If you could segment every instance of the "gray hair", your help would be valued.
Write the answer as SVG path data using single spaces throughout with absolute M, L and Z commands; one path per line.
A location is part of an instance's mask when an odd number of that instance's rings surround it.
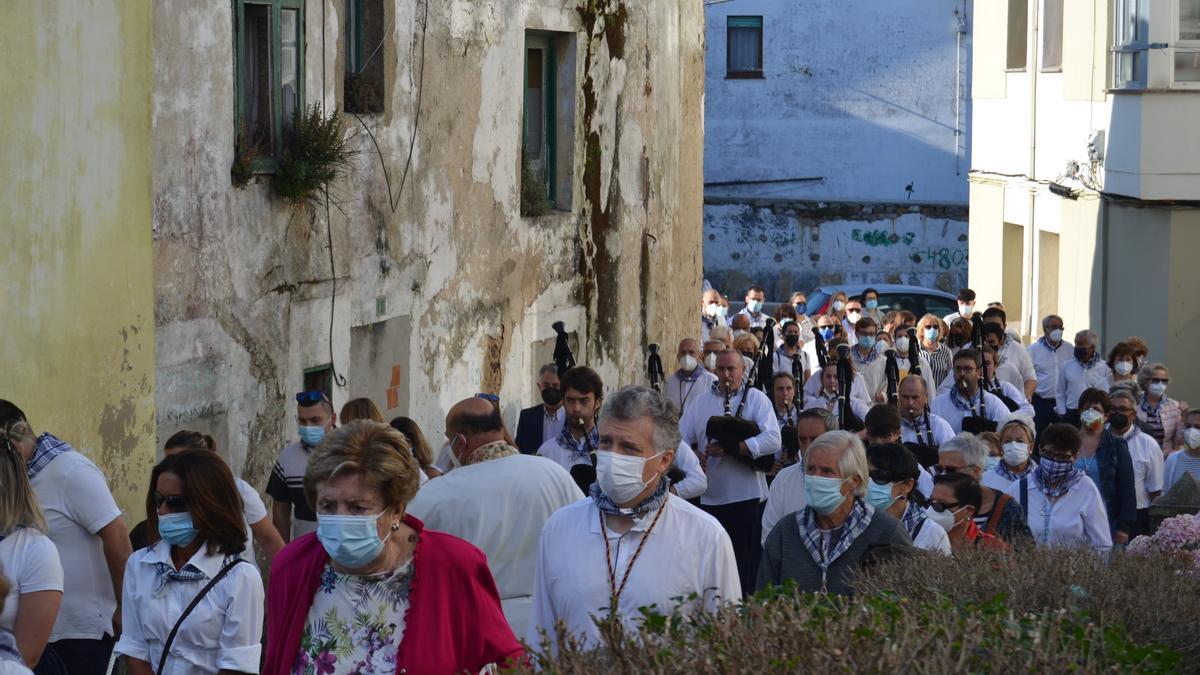
M 1118 399 L 1124 399 L 1130 402 L 1132 406 L 1136 407 L 1139 402 L 1139 399 L 1131 388 L 1127 383 L 1120 383 L 1111 387 L 1110 394 L 1110 401 L 1114 401 Z
M 1150 379 L 1154 376 L 1154 372 L 1158 370 L 1163 370 L 1169 378 L 1169 371 L 1163 362 L 1152 362 L 1144 365 L 1139 371 L 1137 377 L 1138 384 L 1143 390 L 1147 389 Z
M 558 369 L 557 365 L 553 363 L 549 363 L 544 365 L 539 368 L 537 376 L 539 378 L 543 375 L 549 373 L 558 376 Z
M 1075 335 L 1076 339 L 1083 337 L 1087 339 L 1092 347 L 1098 347 L 1098 336 L 1096 332 L 1090 329 L 1079 330 Z
M 807 450 L 806 455 L 811 453 L 815 450 L 832 450 L 839 453 L 838 468 L 842 478 L 847 479 L 855 476 L 859 477 L 859 483 L 854 492 L 855 496 L 862 498 L 867 494 L 869 475 L 869 467 L 862 440 L 856 434 L 846 431 L 828 431 L 814 440 Z
M 803 410 L 797 418 L 797 421 L 807 419 L 815 419 L 819 420 L 825 425 L 826 431 L 833 431 L 837 429 L 837 418 L 829 411 L 824 408 L 815 407 Z
M 644 386 L 627 386 L 606 398 L 601 413 L 602 418 L 628 422 L 648 417 L 654 424 L 654 446 L 659 452 L 676 450 L 681 440 L 681 435 L 678 427 L 679 417 L 678 412 L 670 400 L 655 390 Z
M 1043 332 L 1048 332 L 1050 322 L 1055 319 L 1058 319 L 1060 322 L 1063 321 L 1061 317 L 1054 314 L 1050 314 L 1043 318 L 1042 322 L 1042 326 Z
M 966 432 L 962 432 L 941 444 L 938 450 L 939 454 L 951 452 L 961 452 L 966 467 L 978 467 L 981 471 L 985 468 L 988 455 L 988 449 L 985 443 L 975 435 Z

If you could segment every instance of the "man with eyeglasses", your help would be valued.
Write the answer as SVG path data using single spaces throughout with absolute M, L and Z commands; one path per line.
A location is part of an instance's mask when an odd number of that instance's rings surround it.
M 335 428 L 337 416 L 328 397 L 322 391 L 307 391 L 296 394 L 298 431 L 300 439 L 283 448 L 273 468 L 267 487 L 267 494 L 273 499 L 272 512 L 273 524 L 285 542 L 315 531 L 317 527 L 316 516 L 306 499 L 303 487 L 303 479 L 312 449 L 319 445 L 327 433 Z
M 936 397 L 931 405 L 931 411 L 948 422 L 955 433 L 963 432 L 978 433 L 995 430 L 1007 422 L 1009 415 L 1008 409 L 1001 400 L 980 387 L 982 357 L 976 349 L 968 348 L 959 351 L 952 360 L 954 385 L 951 390 Z

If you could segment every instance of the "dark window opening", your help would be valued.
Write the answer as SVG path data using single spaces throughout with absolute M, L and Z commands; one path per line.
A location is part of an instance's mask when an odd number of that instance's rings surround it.
M 1006 68 L 1010 70 L 1025 70 L 1027 62 L 1028 30 L 1028 0 L 1009 0 L 1008 9 L 1007 34 L 1007 53 Z
M 303 104 L 304 40 L 303 0 L 235 0 L 235 41 L 236 49 L 235 78 L 237 130 L 237 152 L 240 159 L 248 162 L 257 171 L 270 171 L 276 168 L 281 157 L 285 132 L 291 128 L 294 117 Z
M 761 16 L 729 16 L 727 20 L 727 78 L 763 78 L 763 25 Z
M 303 387 L 302 391 L 318 391 L 323 392 L 332 402 L 332 386 L 333 376 L 332 365 L 328 364 L 305 370 L 303 376 Z
M 524 71 L 521 158 L 521 197 L 520 211 L 522 216 L 533 217 L 544 215 L 554 210 L 571 211 L 574 183 L 575 109 L 576 103 L 575 73 L 576 69 L 575 38 L 574 34 L 531 31 L 526 33 L 523 61 Z
M 385 27 L 384 5 L 382 0 L 345 0 L 345 74 L 343 96 L 343 109 L 347 112 L 363 114 L 376 114 L 385 112 L 384 62 Z

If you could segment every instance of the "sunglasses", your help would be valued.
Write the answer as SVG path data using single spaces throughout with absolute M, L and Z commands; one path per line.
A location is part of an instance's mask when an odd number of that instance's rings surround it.
M 307 407 L 314 405 L 323 401 L 325 402 L 329 402 L 329 400 L 325 393 L 320 391 L 304 391 L 296 394 L 296 400 L 299 405 Z
M 936 501 L 930 501 L 929 506 L 936 512 L 941 513 L 949 509 L 954 509 L 960 506 L 962 504 L 957 502 L 948 503 Z
M 1166 378 L 1151 378 L 1149 381 L 1152 383 L 1168 384 L 1170 379 Z
M 950 467 L 939 465 L 934 465 L 932 468 L 935 474 L 939 475 L 960 472 L 964 469 L 960 467 Z
M 185 498 L 181 495 L 163 496 L 155 491 L 153 498 L 156 509 L 161 509 L 165 503 L 169 512 L 177 513 L 187 511 L 187 504 Z

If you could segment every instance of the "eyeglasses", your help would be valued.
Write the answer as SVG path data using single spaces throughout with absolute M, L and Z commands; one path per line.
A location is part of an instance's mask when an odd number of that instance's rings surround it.
M 330 402 L 324 392 L 320 391 L 304 391 L 296 394 L 296 400 L 299 405 L 306 407 L 314 405 L 323 401 Z
M 932 468 L 936 474 L 947 474 L 959 472 L 963 471 L 963 467 L 959 467 L 938 465 L 934 465 Z
M 488 393 L 476 393 L 475 397 L 483 399 L 493 403 L 498 403 L 500 399 L 497 395 Z
M 958 502 L 948 503 L 936 501 L 930 501 L 929 506 L 936 512 L 941 513 L 949 509 L 955 509 L 962 504 Z
M 156 509 L 161 509 L 165 503 L 169 512 L 183 512 L 187 511 L 187 504 L 185 498 L 181 495 L 175 495 L 165 496 L 155 492 L 153 498 Z
M 1151 378 L 1149 381 L 1152 383 L 1169 384 L 1169 378 Z
M 892 473 L 880 470 L 873 470 L 868 473 L 871 480 L 878 484 L 883 485 L 890 483 L 897 482 L 895 477 Z

